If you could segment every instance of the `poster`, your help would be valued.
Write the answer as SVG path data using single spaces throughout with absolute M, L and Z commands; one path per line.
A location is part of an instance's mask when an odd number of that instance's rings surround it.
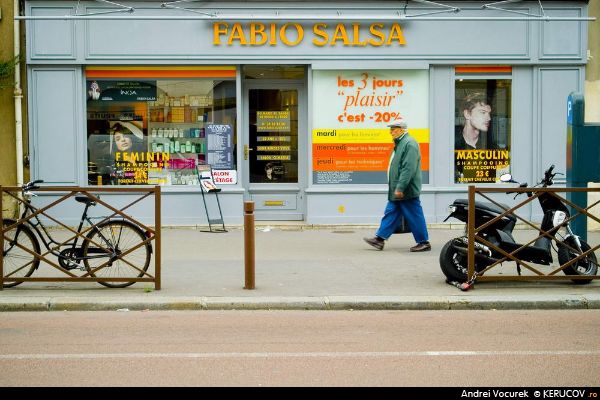
M 428 92 L 429 76 L 427 70 L 354 70 L 332 71 L 314 71 L 314 109 L 315 121 L 312 133 L 312 164 L 314 184 L 387 184 L 387 170 L 390 157 L 393 150 L 393 143 L 388 125 L 394 122 L 405 121 L 408 125 L 409 134 L 419 143 L 422 157 L 421 164 L 423 183 L 429 183 L 429 122 L 428 109 L 429 103 Z
M 140 161 L 140 154 L 138 153 L 119 152 L 115 154 L 115 159 L 114 176 L 115 180 L 113 184 L 120 185 L 130 185 L 128 184 L 142 185 L 148 183 L 148 162 L 144 159 Z M 143 152 L 142 156 L 146 154 Z
M 231 125 L 219 124 L 209 124 L 205 126 L 205 131 L 207 143 L 207 155 L 206 159 L 208 164 L 212 165 L 215 170 L 222 169 L 234 169 L 233 152 L 233 131 Z
M 88 119 L 88 169 L 88 183 L 94 185 L 144 185 L 149 183 L 150 163 L 163 163 L 161 155 L 157 153 L 151 153 L 147 151 L 147 137 L 144 132 L 143 121 L 134 119 L 128 120 L 111 120 L 107 121 L 94 119 Z M 114 114 L 120 118 L 123 114 Z
M 291 129 L 290 110 L 279 110 L 277 111 L 256 111 L 257 125 L 257 131 L 263 134 L 256 137 L 256 160 L 260 161 L 264 161 L 264 174 L 263 178 L 264 182 L 272 182 L 284 180 L 285 172 L 285 168 L 282 162 L 291 160 L 292 156 Z
M 101 101 L 156 101 L 157 95 L 156 81 L 144 81 L 140 80 L 130 81 L 96 80 L 87 80 L 87 90 L 88 100 Z
M 291 128 L 290 117 L 290 110 L 284 110 L 282 111 L 257 111 L 257 132 L 290 132 Z
M 222 190 L 217 187 L 213 179 L 213 174 L 211 166 L 203 164 L 199 164 L 197 167 L 198 180 L 203 190 L 207 192 L 219 192 Z
M 511 106 L 511 80 L 503 79 L 470 80 L 460 79 L 455 82 L 455 126 L 454 155 L 455 183 L 493 183 L 498 182 L 501 175 L 510 171 Z

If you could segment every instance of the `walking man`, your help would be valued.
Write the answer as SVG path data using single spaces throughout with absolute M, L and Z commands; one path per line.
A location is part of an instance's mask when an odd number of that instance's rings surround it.
M 410 248 L 411 252 L 431 251 L 431 246 L 428 240 L 428 233 L 423 211 L 419 197 L 421 190 L 421 157 L 418 143 L 408 134 L 407 125 L 404 121 L 389 125 L 391 135 L 394 141 L 394 152 L 390 162 L 388 176 L 388 201 L 379 228 L 373 238 L 364 238 L 365 242 L 378 250 L 383 250 L 385 242 L 394 232 L 403 215 L 417 244 Z

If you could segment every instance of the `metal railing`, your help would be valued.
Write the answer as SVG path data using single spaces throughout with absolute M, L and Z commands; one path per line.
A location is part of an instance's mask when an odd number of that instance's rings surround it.
M 493 251 L 499 253 L 502 257 L 478 272 L 476 277 L 477 281 L 522 281 L 545 280 L 582 280 L 599 279 L 600 275 L 558 275 L 558 273 L 600 248 L 600 244 L 594 246 L 590 244 L 590 248 L 567 262 L 557 266 L 551 266 L 552 270 L 546 273 L 529 263 L 518 258 L 519 252 L 532 244 L 538 239 L 539 235 L 534 235 L 533 239 L 525 243 L 520 243 L 518 248 L 510 252 L 506 251 L 482 237 L 478 234 L 505 216 L 512 215 L 547 238 L 551 239 L 558 228 L 551 228 L 555 232 L 545 231 L 535 224 L 517 215 L 515 211 L 537 199 L 544 193 L 549 193 L 557 198 L 566 205 L 577 211 L 564 221 L 563 225 L 580 216 L 600 222 L 599 218 L 591 214 L 589 210 L 600 203 L 598 200 L 584 209 L 556 193 L 563 192 L 599 192 L 600 188 L 488 188 L 476 187 L 472 185 L 468 189 L 468 198 L 469 202 L 467 231 L 468 239 L 468 280 L 474 279 L 475 271 L 475 241 L 482 243 Z M 479 195 L 501 209 L 505 211 L 492 219 L 476 227 L 475 222 L 475 205 L 476 195 Z M 512 207 L 508 208 L 489 197 L 484 193 L 532 193 L 527 199 Z M 504 262 L 515 262 L 534 274 L 530 275 L 512 275 L 508 275 L 504 270 L 501 275 L 483 275 Z
M 6 226 L 4 220 L 0 218 L 0 248 L 4 249 L 0 254 L 0 291 L 8 283 L 37 282 L 97 282 L 110 287 L 123 287 L 138 282 L 153 282 L 155 290 L 161 290 L 161 192 L 159 186 L 149 188 L 69 187 L 36 187 L 35 192 L 51 192 L 57 199 L 51 198 L 50 203 L 38 208 L 23 198 L 20 187 L 0 187 L 0 210 L 4 195 L 17 201 L 19 208 L 32 207 L 23 219 L 13 220 Z M 90 202 L 101 207 L 88 216 L 87 223 L 75 229 L 48 212 L 76 195 L 81 203 Z M 139 240 L 133 243 L 125 250 L 110 248 L 103 241 L 100 229 L 115 229 L 114 226 L 126 226 L 136 233 Z M 7 248 L 16 249 L 32 260 L 20 267 L 24 270 L 30 269 L 31 273 L 18 276 L 12 272 L 5 272 L 5 258 L 11 255 Z M 135 205 L 150 197 L 150 203 L 153 195 L 154 221 L 150 224 L 145 224 L 125 212 Z M 101 199 L 99 193 L 124 194 L 128 195 L 125 206 L 115 207 Z M 15 237 L 22 231 L 28 231 L 36 237 L 30 241 L 38 243 L 38 250 L 24 247 Z M 121 262 L 133 276 L 101 276 L 115 264 Z M 144 265 L 138 265 L 129 256 L 141 248 L 145 255 Z M 105 216 L 94 216 L 98 213 L 107 210 L 112 214 Z M 82 246 L 76 248 L 71 245 L 80 241 Z M 96 254 L 88 257 L 81 255 L 88 252 Z M 89 266 L 91 259 L 97 260 L 93 266 Z M 151 270 L 151 261 L 153 256 L 154 271 Z M 29 276 L 44 274 L 51 275 L 55 276 Z M 112 250 L 111 256 L 106 255 Z

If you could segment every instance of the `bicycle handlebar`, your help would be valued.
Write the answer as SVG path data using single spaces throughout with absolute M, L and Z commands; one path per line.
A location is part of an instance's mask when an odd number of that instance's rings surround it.
M 22 191 L 26 191 L 38 189 L 41 187 L 37 186 L 38 183 L 42 183 L 45 181 L 43 180 L 35 180 L 27 183 L 22 186 Z
M 553 164 L 545 171 L 544 176 L 542 183 L 545 185 L 543 186 L 551 186 L 553 183 L 553 179 L 556 174 L 553 174 L 553 169 L 554 171 L 555 165 Z

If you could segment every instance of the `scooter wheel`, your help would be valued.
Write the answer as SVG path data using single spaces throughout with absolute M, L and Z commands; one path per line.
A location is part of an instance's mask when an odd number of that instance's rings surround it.
M 585 257 L 563 269 L 563 272 L 567 275 L 585 275 L 592 276 L 597 274 L 598 264 L 597 258 L 593 251 Z M 570 237 L 563 242 L 566 244 L 559 243 L 558 248 L 558 258 L 561 265 L 562 265 L 577 257 L 577 253 L 569 249 L 569 247 L 574 248 L 576 247 L 574 239 Z M 572 281 L 576 284 L 589 284 L 593 279 L 573 279 Z M 583 252 L 590 250 L 589 244 L 584 241 L 580 241 Z
M 453 240 L 446 243 L 443 247 L 440 253 L 439 260 L 440 266 L 442 271 L 449 281 L 457 281 L 462 283 L 468 281 L 468 262 L 466 257 L 454 249 Z

